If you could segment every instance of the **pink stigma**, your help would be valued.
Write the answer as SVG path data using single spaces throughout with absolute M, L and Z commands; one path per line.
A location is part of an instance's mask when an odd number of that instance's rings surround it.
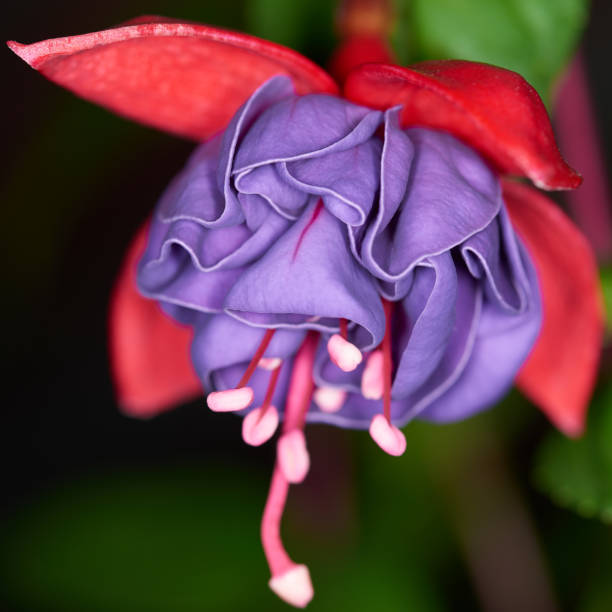
M 361 388 L 362 394 L 366 399 L 379 400 L 383 397 L 384 391 L 384 358 L 382 350 L 376 350 L 368 356 L 361 380 Z
M 294 563 L 288 555 L 282 543 L 280 532 L 280 526 L 289 488 L 289 484 L 277 464 L 274 470 L 267 501 L 264 510 L 261 527 L 261 536 L 264 552 L 271 571 L 270 587 L 281 599 L 294 606 L 303 608 L 308 604 L 314 594 L 307 566 Z
M 314 592 L 308 568 L 304 564 L 296 565 L 283 574 L 271 578 L 269 582 L 270 588 L 282 599 L 289 604 L 299 608 L 305 608 L 314 596 Z
M 262 518 L 261 531 L 262 545 L 271 571 L 270 588 L 281 598 L 288 603 L 297 607 L 305 607 L 313 597 L 313 589 L 307 567 L 293 562 L 285 551 L 280 534 L 280 526 L 288 492 L 290 481 L 299 482 L 305 477 L 310 463 L 303 432 L 307 412 L 310 405 L 314 387 L 312 372 L 319 338 L 317 333 L 310 330 L 296 355 L 291 376 L 284 417 L 283 433 L 277 445 L 277 456 L 267 501 Z
M 338 412 L 342 407 L 346 398 L 346 392 L 345 390 L 333 387 L 319 387 L 314 391 L 313 400 L 322 412 L 333 413 Z
M 360 350 L 354 345 L 344 338 L 339 334 L 335 334 L 328 340 L 327 348 L 331 359 L 342 371 L 349 372 L 355 370 L 362 360 L 362 355 Z

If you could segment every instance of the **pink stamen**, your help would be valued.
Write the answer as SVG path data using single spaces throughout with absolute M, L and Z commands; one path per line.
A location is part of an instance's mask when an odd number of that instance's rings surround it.
M 314 593 L 308 569 L 305 565 L 299 565 L 292 561 L 284 548 L 280 533 L 280 527 L 289 487 L 289 483 L 277 464 L 274 469 L 270 488 L 262 519 L 261 530 L 262 545 L 272 576 L 269 582 L 270 588 L 282 599 L 288 603 L 297 607 L 303 608 L 310 602 Z
M 297 353 L 294 362 L 286 404 L 284 419 L 283 435 L 279 439 L 277 447 L 277 463 L 288 481 L 294 483 L 301 482 L 305 477 L 309 469 L 310 461 L 303 432 L 306 414 L 309 408 L 314 388 L 312 373 L 318 340 L 318 333 L 310 331 Z
M 383 414 L 377 414 L 372 420 L 370 425 L 369 432 L 371 436 L 381 449 L 393 456 L 400 456 L 406 451 L 406 440 L 404 434 L 395 426 L 391 424 Z
M 238 388 L 243 387 L 247 384 L 264 354 L 276 330 L 274 329 L 267 329 L 261 342 L 255 354 L 249 364 L 237 386 Z
M 265 411 L 263 407 L 256 408 L 249 413 L 242 421 L 242 436 L 244 441 L 251 446 L 259 446 L 265 443 L 274 435 L 279 423 L 279 417 L 278 412 L 275 406 L 271 405 Z
M 242 410 L 250 405 L 253 400 L 253 390 L 249 387 L 242 387 L 228 390 L 210 393 L 207 398 L 207 404 L 210 409 L 215 412 L 230 412 Z
M 341 409 L 346 399 L 346 392 L 342 389 L 331 387 L 319 387 L 314 391 L 313 398 L 314 401 L 321 411 L 328 413 L 335 413 Z
M 348 338 L 348 323 L 347 319 L 343 318 L 341 318 L 339 323 L 340 333 L 343 339 L 347 340 Z
M 328 341 L 327 347 L 331 360 L 341 369 L 346 372 L 350 372 L 356 369 L 363 359 L 361 352 L 357 347 L 345 339 L 339 334 L 334 334 Z
M 367 399 L 379 400 L 383 397 L 385 385 L 384 360 L 383 351 L 379 349 L 374 351 L 368 356 L 362 377 L 361 386 L 362 395 Z
M 318 341 L 318 333 L 310 330 L 297 353 L 294 361 L 286 403 L 283 432 L 288 432 L 294 429 L 303 429 L 306 413 L 310 404 L 314 387 L 312 374 Z
M 382 299 L 385 316 L 385 333 L 382 344 L 383 414 L 375 415 L 370 424 L 369 433 L 382 450 L 393 456 L 398 456 L 404 453 L 406 448 L 406 440 L 404 434 L 395 426 L 391 422 L 391 397 L 392 375 L 391 330 L 393 307 L 393 303 Z
M 382 343 L 383 363 L 383 413 L 389 424 L 391 420 L 391 397 L 392 375 L 391 335 L 391 327 L 393 307 L 393 302 L 382 299 L 385 316 L 385 332 Z
M 283 435 L 277 444 L 277 457 L 269 493 L 262 519 L 261 530 L 262 543 L 272 576 L 268 584 L 276 594 L 289 604 L 303 608 L 309 603 L 313 596 L 313 590 L 308 569 L 305 565 L 298 565 L 291 560 L 284 548 L 280 534 L 280 525 L 290 482 L 284 470 L 289 471 L 287 463 L 301 463 L 303 473 L 304 452 L 308 458 L 302 431 L 305 423 L 306 414 L 310 404 L 314 387 L 312 372 L 318 341 L 318 334 L 311 331 L 307 335 L 295 358 L 291 377 L 284 418 Z M 302 447 L 301 459 L 298 450 L 297 462 L 295 450 L 298 446 Z M 287 454 L 294 454 L 291 460 L 282 457 Z M 289 450 L 282 450 L 285 445 Z
M 249 406 L 253 400 L 253 392 L 251 388 L 245 387 L 261 359 L 271 340 L 276 330 L 274 329 L 267 329 L 261 342 L 255 354 L 246 369 L 236 388 L 227 390 L 210 393 L 207 398 L 207 405 L 212 411 L 219 412 L 229 412 L 242 410 Z
M 254 409 L 243 419 L 242 430 L 242 437 L 245 442 L 253 446 L 258 446 L 264 443 L 272 437 L 278 426 L 279 420 L 278 412 L 275 406 L 271 405 L 276 386 L 280 373 L 280 365 L 273 370 L 270 378 L 266 394 L 262 406 Z
M 310 459 L 306 444 L 305 436 L 301 429 L 295 429 L 287 433 L 284 433 L 280 438 L 277 445 L 277 462 L 287 480 L 291 483 L 296 484 L 302 482 L 308 473 L 310 465 Z
M 279 358 L 269 358 L 263 357 L 259 360 L 258 367 L 270 371 L 277 369 L 281 364 L 282 360 Z

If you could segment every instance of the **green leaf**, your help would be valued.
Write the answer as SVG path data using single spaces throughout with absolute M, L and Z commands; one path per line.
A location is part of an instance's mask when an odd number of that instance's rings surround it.
M 588 12 L 588 0 L 522 0 L 396 0 L 399 15 L 395 38 L 396 49 L 402 62 L 407 63 L 429 59 L 448 59 L 452 58 L 486 62 L 519 72 L 536 88 L 546 102 L 549 98 L 554 81 L 570 58 L 584 26 Z
M 600 269 L 600 277 L 603 294 L 604 304 L 606 314 L 607 328 L 612 334 L 612 267 L 608 267 Z
M 335 2 L 331 0 L 292 0 L 288 2 L 284 0 L 252 0 L 246 7 L 246 19 L 247 31 L 259 37 L 276 42 L 299 51 L 311 59 L 322 64 L 327 62 L 335 45 L 335 39 L 333 28 Z
M 583 516 L 598 517 L 607 523 L 612 523 L 612 382 L 600 389 L 592 403 L 587 433 L 579 440 L 570 440 L 557 433 L 550 434 L 544 441 L 536 458 L 535 479 L 538 486 L 560 504 L 572 508 Z

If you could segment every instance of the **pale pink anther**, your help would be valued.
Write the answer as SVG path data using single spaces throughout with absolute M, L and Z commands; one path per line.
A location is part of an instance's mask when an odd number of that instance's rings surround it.
M 230 412 L 242 410 L 250 405 L 253 400 L 253 390 L 249 387 L 242 387 L 223 391 L 213 392 L 208 395 L 207 400 L 208 407 L 215 412 Z
M 364 398 L 374 400 L 378 400 L 383 397 L 385 380 L 384 373 L 384 358 L 382 350 L 376 350 L 370 354 L 367 358 L 361 381 L 361 390 Z
M 280 358 L 270 358 L 262 357 L 258 363 L 258 367 L 266 370 L 271 371 L 277 369 L 281 365 L 282 361 Z
M 281 575 L 273 576 L 268 583 L 272 591 L 289 604 L 299 608 L 305 608 L 310 601 L 312 600 L 314 593 L 309 571 L 306 565 L 301 564 L 294 566 Z
M 345 390 L 333 387 L 319 387 L 314 391 L 313 398 L 314 401 L 321 411 L 328 413 L 335 413 L 341 409 L 346 399 L 346 392 Z
M 391 424 L 383 414 L 378 414 L 372 419 L 369 430 L 370 435 L 382 450 L 393 456 L 400 456 L 406 451 L 406 440 L 404 435 L 398 428 Z
M 361 351 L 354 345 L 345 339 L 339 334 L 334 334 L 328 341 L 327 347 L 331 360 L 341 369 L 346 372 L 350 372 L 356 369 L 363 359 Z
M 248 444 L 254 446 L 262 445 L 272 437 L 278 427 L 279 417 L 277 409 L 272 405 L 265 407 L 259 407 L 251 411 L 242 421 L 242 436 L 244 441 Z
M 303 430 L 295 429 L 287 433 L 284 433 L 280 438 L 277 445 L 277 458 L 278 464 L 288 482 L 293 483 L 299 483 L 303 481 L 309 471 L 310 463 L 310 459 Z

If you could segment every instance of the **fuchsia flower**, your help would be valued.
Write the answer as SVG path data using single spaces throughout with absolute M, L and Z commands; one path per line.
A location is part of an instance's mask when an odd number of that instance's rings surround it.
M 588 245 L 574 226 L 544 195 L 523 183 L 499 178 L 503 175 L 526 177 L 542 189 L 575 189 L 581 180 L 558 153 L 547 114 L 536 92 L 517 74 L 487 65 L 461 61 L 429 62 L 406 68 L 383 63 L 363 64 L 365 47 L 352 40 L 336 58 L 337 72 L 343 74 L 342 92 L 330 76 L 294 51 L 246 35 L 158 18 L 142 18 L 123 26 L 91 34 L 45 41 L 26 46 L 11 41 L 10 48 L 48 78 L 125 116 L 203 142 L 164 194 L 151 221 L 131 247 L 112 299 L 110 324 L 113 365 L 120 402 L 127 413 L 146 418 L 207 389 L 210 409 L 243 414 L 243 438 L 252 446 L 266 442 L 283 422 L 271 488 L 262 523 L 262 541 L 272 574 L 270 587 L 289 603 L 304 607 L 313 595 L 308 569 L 291 561 L 280 540 L 280 521 L 290 482 L 301 482 L 308 472 L 309 458 L 303 431 L 305 421 L 368 429 L 379 447 L 393 455 L 403 454 L 407 442 L 399 428 L 415 417 L 445 422 L 463 418 L 494 403 L 514 381 L 568 435 L 580 434 L 596 372 L 602 324 L 595 263 Z M 385 48 L 373 45 L 378 58 Z

